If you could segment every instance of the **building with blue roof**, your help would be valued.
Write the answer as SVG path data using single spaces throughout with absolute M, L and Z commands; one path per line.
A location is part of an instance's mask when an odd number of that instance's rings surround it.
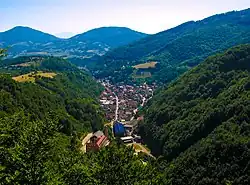
M 117 121 L 116 121 L 113 126 L 113 132 L 115 137 L 121 137 L 125 136 L 125 128 L 123 124 Z

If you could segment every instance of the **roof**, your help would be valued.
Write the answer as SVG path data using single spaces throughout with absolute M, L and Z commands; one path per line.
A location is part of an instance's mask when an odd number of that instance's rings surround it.
M 126 140 L 133 140 L 133 137 L 132 136 L 126 136 L 128 137 L 123 137 L 119 138 L 123 141 Z
M 105 134 L 104 136 L 103 134 L 98 140 L 96 144 L 99 146 L 101 145 L 106 138 Z
M 95 136 L 98 138 L 104 135 L 105 134 L 101 131 L 98 131 L 94 133 L 94 137 Z
M 116 122 L 113 127 L 114 134 L 117 135 L 124 135 L 125 131 L 124 125 L 122 123 Z
M 143 116 L 137 118 L 138 121 L 142 121 L 144 119 Z
M 133 128 L 133 125 L 129 125 L 127 124 L 125 125 L 124 126 L 124 127 L 131 128 Z

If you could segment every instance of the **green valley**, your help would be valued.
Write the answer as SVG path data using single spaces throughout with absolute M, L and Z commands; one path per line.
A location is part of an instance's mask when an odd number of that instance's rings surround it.
M 160 1 L 103 1 L 75 2 L 59 0 L 38 2 L 30 1 L 14 2 L 0 2 L 1 29 L 13 28 L 0 33 L 0 185 L 246 185 L 250 184 L 250 10 L 246 1 L 237 0 L 237 2 L 175 1 L 170 2 Z M 91 27 L 107 25 L 65 39 L 25 26 L 15 26 L 19 23 L 55 33 L 61 32 L 78 33 Z M 130 26 L 139 30 L 147 29 L 152 35 L 136 31 L 123 26 Z M 238 10 L 218 14 L 205 18 L 215 12 L 223 12 L 233 7 Z M 168 29 L 159 33 L 153 32 L 163 28 Z M 120 27 L 110 25 L 118 22 Z M 197 20 L 178 24 L 187 20 Z M 170 25 L 180 25 L 170 29 Z
M 1 61 L 0 90 L 0 160 L 0 184 L 102 184 L 131 184 L 157 184 L 161 182 L 161 175 L 156 168 L 150 163 L 146 164 L 142 163 L 143 157 L 134 155 L 134 150 L 130 147 L 119 145 L 114 141 L 110 144 L 108 148 L 102 150 L 98 153 L 90 153 L 84 154 L 80 151 L 81 145 L 81 138 L 87 133 L 102 130 L 105 119 L 104 113 L 99 104 L 97 99 L 104 88 L 92 79 L 87 73 L 80 70 L 67 61 L 59 58 L 51 57 L 24 57 L 11 60 L 10 59 Z M 20 65 L 28 63 L 30 65 Z

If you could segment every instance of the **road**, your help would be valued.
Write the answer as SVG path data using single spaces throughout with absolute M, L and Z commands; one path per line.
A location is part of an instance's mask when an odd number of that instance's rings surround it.
M 134 115 L 137 113 L 138 109 L 138 108 L 134 110 L 133 111 Z M 134 120 L 134 116 L 129 120 L 132 121 Z
M 117 95 L 113 92 L 114 95 L 116 99 L 116 104 L 115 117 L 115 121 L 119 120 L 118 119 L 118 115 L 119 105 L 119 100 Z
M 143 101 L 141 105 L 143 107 L 145 105 L 146 99 L 147 98 L 143 97 L 142 100 Z
M 85 135 L 85 137 L 82 141 L 82 146 L 81 150 L 85 153 L 86 153 L 86 144 L 90 139 L 93 135 L 93 133 L 88 133 L 86 137 Z
M 142 100 L 142 104 L 139 106 L 143 107 L 145 104 L 147 99 L 145 97 L 141 96 Z M 133 111 L 134 115 L 138 112 L 138 108 Z M 129 120 L 132 121 L 134 120 L 134 116 Z

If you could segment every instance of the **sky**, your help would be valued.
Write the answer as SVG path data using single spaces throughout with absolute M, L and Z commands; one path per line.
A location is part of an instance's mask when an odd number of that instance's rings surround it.
M 234 10 L 240 10 L 250 8 L 250 0 L 0 0 L 0 32 L 10 29 L 16 26 L 26 26 L 56 35 L 63 36 L 85 32 L 91 29 L 106 26 L 117 26 L 128 27 L 137 31 L 152 34 L 174 27 L 182 23 L 192 20 L 200 20 L 209 16 Z

